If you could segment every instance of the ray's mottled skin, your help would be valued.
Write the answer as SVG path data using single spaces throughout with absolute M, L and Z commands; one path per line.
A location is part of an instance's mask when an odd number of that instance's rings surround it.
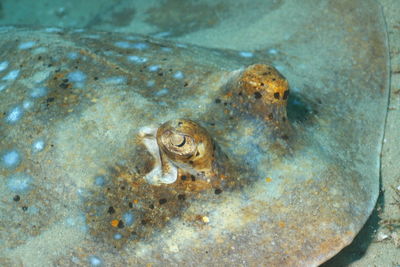
M 157 265 L 214 265 L 238 262 L 249 265 L 266 264 L 272 266 L 300 265 L 309 266 L 331 256 L 350 241 L 369 215 L 375 202 L 373 192 L 378 192 L 378 182 L 373 179 L 378 151 L 376 131 L 364 131 L 378 125 L 387 109 L 382 109 L 384 95 L 378 95 L 376 89 L 383 88 L 380 78 L 385 70 L 379 51 L 358 57 L 344 53 L 336 54 L 348 58 L 350 63 L 338 66 L 331 60 L 324 61 L 329 73 L 320 77 L 312 71 L 320 64 L 297 68 L 301 63 L 282 46 L 279 56 L 263 51 L 244 52 L 209 49 L 161 40 L 146 36 L 61 29 L 56 31 L 40 30 L 6 29 L 0 27 L 0 133 L 0 177 L 4 182 L 0 187 L 2 198 L 0 228 L 8 230 L 1 233 L 0 266 L 4 258 L 12 260 L 13 267 L 20 260 L 32 259 L 41 254 L 29 248 L 38 247 L 45 255 L 51 249 L 50 263 L 63 257 L 65 266 L 76 264 L 72 255 L 84 265 L 88 257 L 104 257 L 104 265 L 116 266 Z M 292 130 L 286 117 L 288 82 L 275 68 L 255 62 L 273 62 L 289 77 L 295 93 L 309 96 L 310 101 L 324 100 L 306 125 L 297 121 Z M 281 142 L 270 136 L 292 141 L 294 154 L 278 153 L 275 144 Z M 334 73 L 344 79 L 322 79 Z M 371 79 L 360 78 L 360 73 L 369 74 Z M 369 47 L 371 38 L 361 43 Z M 365 57 L 369 61 L 354 64 Z M 303 215 L 312 210 L 312 217 Z M 357 45 L 356 56 L 362 46 Z M 296 138 L 289 137 L 296 130 Z

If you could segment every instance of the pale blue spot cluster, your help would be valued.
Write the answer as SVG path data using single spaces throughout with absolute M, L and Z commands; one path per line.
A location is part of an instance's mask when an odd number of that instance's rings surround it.
M 134 43 L 132 46 L 132 48 L 140 50 L 144 50 L 148 48 L 149 46 L 148 44 L 144 43 Z
M 38 98 L 46 96 L 48 91 L 46 87 L 36 87 L 31 90 L 30 96 L 34 98 Z
M 10 71 L 7 75 L 2 78 L 2 80 L 8 81 L 13 80 L 14 80 L 19 76 L 20 70 L 14 70 Z
M 75 72 L 70 72 L 67 77 L 68 77 L 69 81 L 78 83 L 82 83 L 85 82 L 86 78 L 86 74 L 81 71 L 73 71 Z
M 116 233 L 115 235 L 114 233 L 114 239 L 119 240 L 123 237 L 122 236 L 120 233 Z
M 114 76 L 116 77 L 112 77 L 105 79 L 105 83 L 110 84 L 126 84 L 127 80 L 127 78 L 122 76 Z
M 158 65 L 152 65 L 148 67 L 148 70 L 151 72 L 155 72 L 159 70 L 160 68 L 160 66 Z
M 178 47 L 181 48 L 187 48 L 187 45 L 185 44 L 179 43 L 175 45 Z
M 78 227 L 81 231 L 86 232 L 87 232 L 88 228 L 88 226 L 86 223 L 86 218 L 84 214 L 79 214 L 79 215 L 66 218 L 65 222 L 66 224 L 67 225 L 71 227 Z
M 124 38 L 127 40 L 133 41 L 138 40 L 138 37 L 136 36 L 128 36 Z
M 4 166 L 8 168 L 13 168 L 19 165 L 20 161 L 21 161 L 21 157 L 18 151 L 16 150 L 12 150 L 5 152 L 2 156 L 2 161 Z
M 19 45 L 18 47 L 20 50 L 24 50 L 29 49 L 35 46 L 36 44 L 36 42 L 34 41 L 27 41 L 29 42 L 24 42 Z
M 183 79 L 184 78 L 184 74 L 180 71 L 178 71 L 174 73 L 173 76 L 175 79 Z
M 40 209 L 34 206 L 30 206 L 28 212 L 29 214 L 34 215 L 38 214 L 39 210 Z
M 160 32 L 153 35 L 155 38 L 164 38 L 171 35 L 171 32 Z
M 18 121 L 22 116 L 23 114 L 23 109 L 19 106 L 17 106 L 11 109 L 6 117 L 6 122 L 10 123 L 14 123 Z
M 32 144 L 32 151 L 35 153 L 43 151 L 43 150 L 45 146 L 45 144 L 44 140 L 40 139 L 36 141 Z
M 47 52 L 49 50 L 45 47 L 39 47 L 35 49 L 32 51 L 32 54 L 42 54 Z
M 147 58 L 143 57 L 138 57 L 140 56 L 131 55 L 133 56 L 129 56 L 127 57 L 128 61 L 136 63 L 143 63 L 147 62 Z
M 8 61 L 3 61 L 1 62 L 0 63 L 0 72 L 5 70 L 5 68 L 6 70 L 9 64 Z
M 45 31 L 46 32 L 51 33 L 62 32 L 63 30 L 59 28 L 53 27 L 48 27 L 50 28 L 46 28 Z
M 7 32 L 15 28 L 14 26 L 0 26 L 0 32 Z
M 10 176 L 9 177 L 7 181 L 7 186 L 12 192 L 19 193 L 25 193 L 32 188 L 32 177 L 24 173 L 19 172 L 14 174 Z
M 80 262 L 79 258 L 78 258 L 74 256 L 71 258 L 71 261 L 76 264 L 79 264 Z
M 2 84 L 0 84 L 0 92 L 4 90 L 6 87 L 6 85 Z
M 103 262 L 102 261 L 99 257 L 95 256 L 91 255 L 93 256 L 89 256 L 88 259 L 91 266 L 101 266 Z
M 85 31 L 84 29 L 75 29 L 74 28 L 73 33 L 81 33 Z
M 155 81 L 154 80 L 150 80 L 146 82 L 146 85 L 149 87 L 153 87 L 155 85 Z
M 126 48 L 124 49 L 130 48 L 131 43 L 130 43 L 126 41 L 117 41 L 119 42 L 115 42 L 114 45 L 117 47 L 122 48 Z
M 268 52 L 270 54 L 276 54 L 279 52 L 275 49 L 269 49 Z
M 125 224 L 125 225 L 130 226 L 132 225 L 134 221 L 134 217 L 132 213 L 126 212 L 128 213 L 124 213 L 122 218 Z
M 82 220 L 81 216 L 75 216 L 73 217 L 68 217 L 65 221 L 68 226 L 76 226 L 78 224 L 86 223 Z
M 163 52 L 167 52 L 168 53 L 172 51 L 172 49 L 168 47 L 162 47 L 161 50 Z
M 83 36 L 90 39 L 98 39 L 101 37 L 99 35 L 95 34 L 87 34 Z
M 105 184 L 105 180 L 104 176 L 96 176 L 95 179 L 94 184 L 97 186 L 104 186 Z
M 168 88 L 164 88 L 154 94 L 157 96 L 163 96 L 167 94 L 168 94 L 169 91 Z
M 70 60 L 75 60 L 79 58 L 79 54 L 76 52 L 70 52 L 68 53 L 67 54 L 67 58 L 72 59 Z
M 241 56 L 245 58 L 249 58 L 253 57 L 253 53 L 251 52 L 242 51 L 238 54 Z
M 25 110 L 26 110 L 30 109 L 33 105 L 34 103 L 30 100 L 24 100 L 22 105 Z
M 117 41 L 119 42 L 115 42 L 114 45 L 119 48 L 127 49 L 131 49 L 144 50 L 148 48 L 149 47 L 148 44 L 139 42 L 140 43 L 132 43 L 125 41 Z

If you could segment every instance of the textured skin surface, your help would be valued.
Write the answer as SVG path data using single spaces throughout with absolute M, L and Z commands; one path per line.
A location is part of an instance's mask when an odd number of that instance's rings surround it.
M 333 255 L 352 240 L 370 213 L 377 197 L 380 142 L 387 98 L 387 58 L 384 36 L 379 30 L 363 32 L 365 24 L 352 22 L 343 40 L 327 34 L 327 40 L 336 40 L 337 50 L 329 51 L 329 42 L 318 51 L 326 57 L 310 58 L 311 66 L 299 67 L 300 61 L 291 55 L 294 44 L 282 44 L 281 49 L 287 53 L 285 57 L 270 55 L 260 50 L 251 58 L 243 58 L 234 51 L 211 50 L 184 46 L 140 36 L 66 31 L 59 33 L 3 29 L 1 43 L 2 61 L 8 64 L 1 74 L 1 130 L 4 137 L 0 142 L 2 160 L 1 179 L 8 182 L 1 185 L 3 204 L 1 208 L 1 231 L 3 264 L 38 264 L 85 265 L 94 255 L 110 266 L 123 266 L 127 264 L 185 265 L 317 265 Z M 214 188 L 180 197 L 188 186 L 175 188 L 150 186 L 141 179 L 152 167 L 152 159 L 135 138 L 140 128 L 182 117 L 201 122 L 234 166 L 229 178 L 239 183 L 225 186 L 220 194 Z M 235 70 L 259 62 L 265 63 L 274 62 L 286 66 L 284 74 L 294 88 L 288 107 L 289 118 L 293 124 L 293 136 L 284 143 L 271 137 L 271 126 L 255 114 L 232 108 L 232 96 L 225 94 L 226 86 Z M 341 18 L 345 7 L 333 6 L 324 26 L 332 27 L 330 21 Z M 379 23 L 379 16 L 368 16 L 369 23 Z M 135 217 L 131 225 L 127 213 Z M 174 76 L 180 70 L 185 76 Z M 44 139 L 44 147 L 40 149 L 40 141 Z M 340 63 L 332 60 L 340 57 Z M 49 249 L 54 252 L 45 256 Z

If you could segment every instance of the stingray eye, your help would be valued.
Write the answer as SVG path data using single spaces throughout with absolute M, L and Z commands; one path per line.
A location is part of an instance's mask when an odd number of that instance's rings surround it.
M 194 154 L 196 150 L 196 144 L 194 140 L 191 136 L 178 132 L 176 132 L 168 130 L 161 135 L 161 142 L 166 152 L 181 156 L 190 156 Z
M 170 141 L 171 145 L 182 148 L 186 143 L 187 137 L 184 135 L 177 134 L 173 134 L 171 137 Z

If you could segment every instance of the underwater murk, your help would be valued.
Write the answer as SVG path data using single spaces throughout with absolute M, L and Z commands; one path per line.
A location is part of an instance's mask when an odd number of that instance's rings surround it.
M 302 12 L 309 15 L 288 31 L 275 27 L 283 21 L 278 20 L 264 31 L 270 42 L 260 49 L 249 51 L 208 48 L 147 35 L 97 31 L 81 28 L 48 28 L 5 26 L 0 28 L 0 190 L 0 266 L 315 266 L 323 263 L 349 244 L 368 218 L 376 202 L 379 185 L 379 160 L 388 93 L 387 45 L 381 15 L 365 1 L 323 1 L 319 5 L 306 4 Z M 275 7 L 277 12 L 292 12 L 293 0 Z M 177 29 L 176 36 L 186 31 Z

